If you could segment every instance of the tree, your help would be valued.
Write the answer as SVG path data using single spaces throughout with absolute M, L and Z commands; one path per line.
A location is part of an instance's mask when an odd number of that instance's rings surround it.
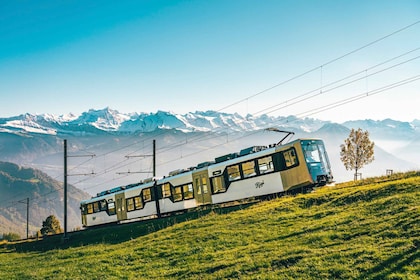
M 16 233 L 10 232 L 8 233 L 4 233 L 2 239 L 2 240 L 13 241 L 21 239 L 20 235 Z
M 358 171 L 365 165 L 372 162 L 374 159 L 374 142 L 370 141 L 368 131 L 364 131 L 360 128 L 357 130 L 352 129 L 348 137 L 345 141 L 345 143 L 340 146 L 341 150 L 340 154 L 341 160 L 344 164 L 346 170 L 355 170 L 354 180 L 357 180 Z
M 63 232 L 63 229 L 61 228 L 59 220 L 53 215 L 51 215 L 44 221 L 43 222 L 42 227 L 40 231 L 42 235 L 57 234 Z

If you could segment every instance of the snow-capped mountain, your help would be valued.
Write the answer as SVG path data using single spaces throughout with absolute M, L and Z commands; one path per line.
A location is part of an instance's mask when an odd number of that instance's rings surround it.
M 366 120 L 348 121 L 342 124 L 350 129 L 355 127 L 363 129 L 368 131 L 372 134 L 386 138 L 395 138 L 395 135 L 397 132 L 399 137 L 410 137 L 414 135 L 412 134 L 418 133 L 420 128 L 419 124 L 420 124 L 418 120 L 414 120 L 412 123 L 407 122 L 403 122 L 390 119 L 387 119 L 379 121 L 371 120 Z
M 20 165 L 39 169 L 54 177 L 62 177 L 63 139 L 67 139 L 70 145 L 69 154 L 97 154 L 99 159 L 93 159 L 87 164 L 80 164 L 72 158 L 76 169 L 72 172 L 82 174 L 95 172 L 101 174 L 80 187 L 89 191 L 99 191 L 117 184 L 128 184 L 133 182 L 133 177 L 115 178 L 115 173 L 150 168 L 150 164 L 143 163 L 143 167 L 136 161 L 127 159 L 127 155 L 150 154 L 150 142 L 155 139 L 159 148 L 158 173 L 163 176 L 176 169 L 192 166 L 201 162 L 214 160 L 215 157 L 255 145 L 266 145 L 276 143 L 284 136 L 264 130 L 271 127 L 294 132 L 294 138 L 321 138 L 325 142 L 336 180 L 341 181 L 346 179 L 350 171 L 345 170 L 340 160 L 340 146 L 352 128 L 361 128 L 369 131 L 371 140 L 375 142 L 375 161 L 363 170 L 365 177 L 382 174 L 389 169 L 404 171 L 420 167 L 420 119 L 409 123 L 387 119 L 382 121 L 364 120 L 349 121 L 341 124 L 309 118 L 302 119 L 294 116 L 282 117 L 264 115 L 258 116 L 233 114 L 211 111 L 182 114 L 160 111 L 153 113 L 122 113 L 109 108 L 99 110 L 90 110 L 79 115 L 72 114 L 56 116 L 49 114 L 38 115 L 24 114 L 18 116 L 0 119 L 0 161 L 9 161 Z M 108 186 L 103 186 L 102 181 L 110 182 Z
M 0 132 L 31 133 L 35 133 L 55 135 L 60 134 L 97 133 L 103 132 L 110 133 L 133 133 L 150 132 L 159 129 L 172 129 L 187 132 L 202 132 L 222 130 L 234 131 L 238 132 L 258 130 L 273 126 L 297 129 L 301 131 L 311 132 L 316 130 L 323 126 L 326 122 L 309 118 L 303 119 L 299 119 L 293 116 L 285 117 L 275 117 L 264 115 L 256 117 L 249 115 L 244 117 L 238 114 L 230 114 L 212 111 L 189 113 L 183 115 L 169 112 L 159 111 L 155 113 L 133 113 L 125 114 L 109 108 L 99 110 L 90 110 L 77 116 L 71 114 L 56 116 L 48 114 L 38 115 L 24 114 L 19 116 L 7 118 L 0 118 Z

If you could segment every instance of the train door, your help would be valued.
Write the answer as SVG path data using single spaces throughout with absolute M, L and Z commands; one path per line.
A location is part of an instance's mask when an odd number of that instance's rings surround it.
M 116 206 L 117 212 L 117 217 L 118 221 L 125 220 L 127 219 L 127 213 L 125 203 L 125 194 L 123 193 L 119 193 L 115 195 Z
M 87 211 L 86 209 L 87 205 L 86 204 L 82 204 L 84 205 L 81 205 L 80 210 L 81 208 L 82 225 L 85 226 L 87 226 L 87 219 L 86 215 Z
M 209 183 L 209 179 L 207 170 L 203 171 L 197 172 L 193 174 L 193 179 L 194 195 L 197 205 L 211 204 L 212 202 L 211 192 Z

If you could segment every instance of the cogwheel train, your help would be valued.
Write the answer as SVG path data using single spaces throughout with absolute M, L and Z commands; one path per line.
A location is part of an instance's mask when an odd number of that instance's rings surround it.
M 83 226 L 88 227 L 111 223 L 121 223 L 128 221 L 140 220 L 160 217 L 206 205 L 222 205 L 226 203 L 258 197 L 262 197 L 332 183 L 333 178 L 327 153 L 323 141 L 318 139 L 299 139 L 283 145 L 281 143 L 268 146 L 253 146 L 236 153 L 229 154 L 216 158 L 214 162 L 208 162 L 202 163 L 193 168 L 176 170 L 161 179 L 151 178 L 135 184 L 119 187 L 99 193 L 96 197 L 81 202 L 81 213 Z

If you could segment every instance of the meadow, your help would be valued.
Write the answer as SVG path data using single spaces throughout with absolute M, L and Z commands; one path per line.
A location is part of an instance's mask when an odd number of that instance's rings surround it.
M 36 241 L 0 244 L 0 279 L 303 279 L 420 279 L 420 262 L 419 257 L 420 235 L 419 227 L 420 223 L 420 172 L 411 172 L 318 188 L 312 193 L 284 196 L 270 200 L 222 209 L 210 208 L 157 220 L 90 229 L 72 233 L 64 240 L 62 236 L 52 236 Z

